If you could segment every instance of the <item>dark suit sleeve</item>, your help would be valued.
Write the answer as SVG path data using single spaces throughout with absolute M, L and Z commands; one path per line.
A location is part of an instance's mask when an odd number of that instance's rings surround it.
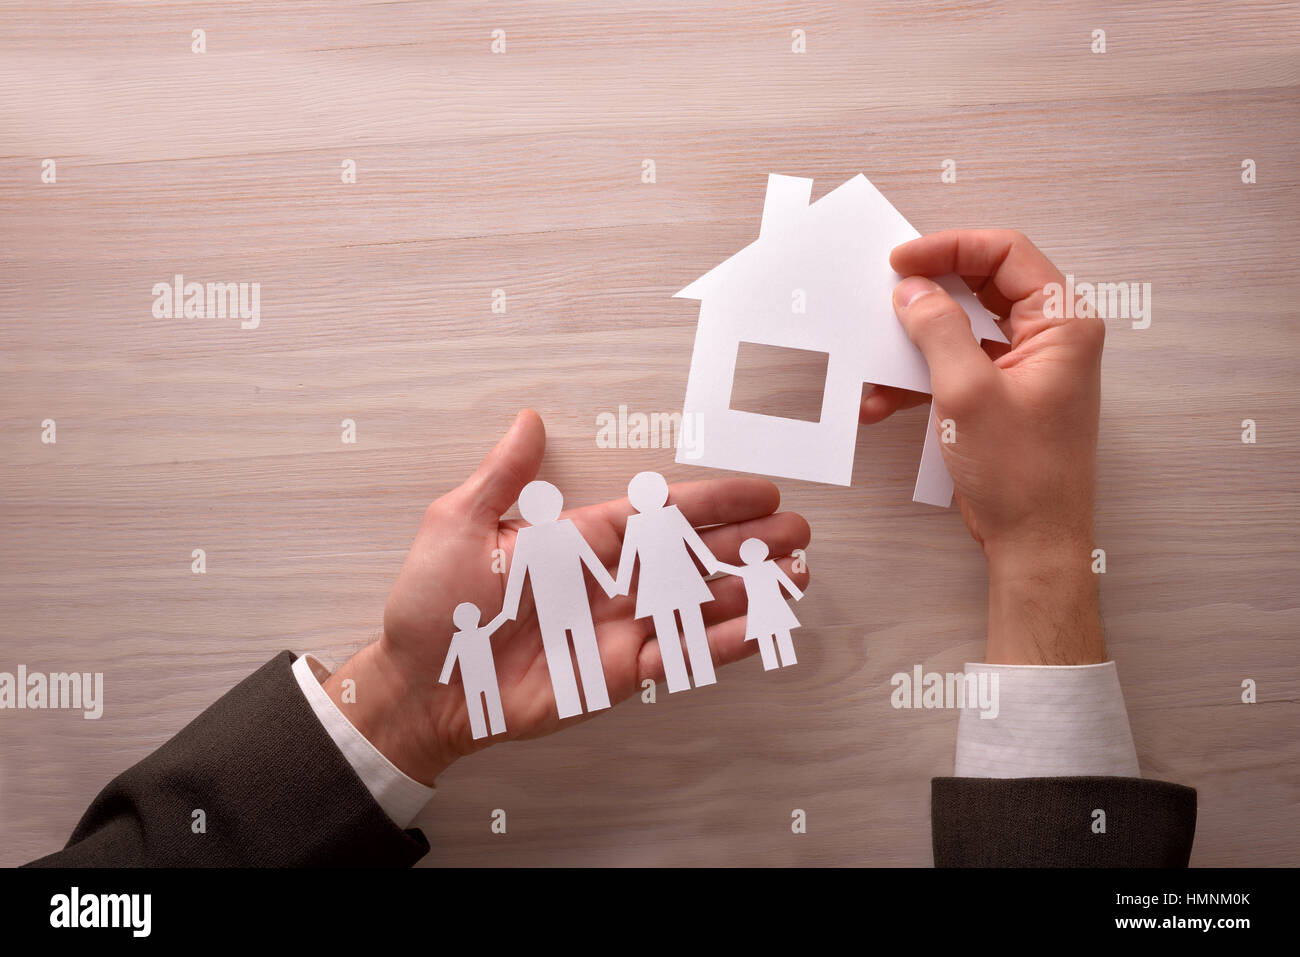
M 387 817 L 322 726 L 290 671 L 294 656 L 286 650 L 234 687 L 160 748 L 110 782 L 91 804 L 64 849 L 27 866 L 66 867 L 150 866 L 409 866 L 426 854 L 430 847 L 420 830 L 401 830 Z M 194 810 L 204 810 L 206 833 L 193 833 Z
M 1173 783 L 1126 777 L 1049 777 L 1004 779 L 947 777 L 932 779 L 931 806 L 934 858 L 936 867 L 1187 867 L 1192 845 L 1196 819 L 1196 791 Z M 1096 810 L 1104 811 L 1105 832 L 1096 831 Z

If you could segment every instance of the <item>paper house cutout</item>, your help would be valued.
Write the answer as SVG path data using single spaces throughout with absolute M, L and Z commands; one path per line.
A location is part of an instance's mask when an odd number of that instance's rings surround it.
M 771 174 L 768 181 L 759 238 L 676 294 L 702 303 L 682 417 L 692 417 L 701 440 L 689 456 L 679 447 L 677 462 L 846 486 L 850 485 L 864 382 L 930 393 L 928 366 L 898 321 L 891 304 L 892 289 L 903 279 L 888 266 L 891 249 L 920 235 L 861 173 L 810 205 L 812 179 Z M 740 342 L 827 353 L 828 358 L 820 421 L 810 422 L 729 408 Z M 930 417 L 913 500 L 945 507 L 951 503 L 952 486 Z M 956 275 L 935 279 L 963 306 L 978 340 L 1008 342 L 994 320 Z

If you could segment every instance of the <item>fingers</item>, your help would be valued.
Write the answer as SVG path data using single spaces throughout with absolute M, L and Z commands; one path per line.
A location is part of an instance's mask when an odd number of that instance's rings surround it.
M 998 289 L 992 280 L 992 276 L 962 276 L 963 281 L 985 308 L 1001 319 L 1007 319 L 1014 303 L 1009 300 Z
M 730 477 L 670 485 L 668 504 L 676 504 L 693 527 L 700 527 L 742 521 L 773 513 L 780 506 L 780 493 L 775 484 L 764 479 L 741 477 Z
M 806 560 L 800 563 L 800 571 L 794 571 L 793 550 L 807 548 L 811 538 L 811 528 L 802 516 L 796 513 L 780 513 L 748 521 L 716 527 L 701 532 L 701 537 L 715 557 L 730 564 L 739 564 L 739 546 L 746 539 L 753 537 L 761 539 L 768 545 L 770 554 L 802 590 L 808 584 L 809 574 Z M 712 623 L 746 612 L 746 595 L 742 578 L 728 574 L 707 583 L 715 597 L 701 607 L 706 623 Z M 634 621 L 642 631 L 643 638 L 654 637 L 652 618 L 633 619 L 636 603 L 636 588 L 628 595 L 609 597 L 593 585 L 588 589 L 594 620 L 600 623 Z
M 987 309 L 1010 322 L 1004 330 L 1012 343 L 1019 343 L 1044 328 L 1040 310 L 1045 297 L 1044 287 L 1051 283 L 1062 283 L 1065 279 L 1052 262 L 1022 234 L 1013 230 L 948 230 L 922 237 L 896 247 L 891 254 L 891 266 L 902 275 L 942 276 L 954 272 L 959 273 Z
M 893 299 L 895 311 L 910 339 L 923 354 L 929 367 L 933 393 L 940 406 L 951 412 L 983 393 L 996 379 L 996 371 L 990 359 L 977 342 L 966 314 L 959 304 L 938 284 L 922 276 L 910 276 L 896 287 Z
M 780 492 L 773 483 L 764 479 L 745 477 L 728 477 L 669 485 L 668 504 L 677 505 L 692 526 L 699 527 L 748 520 L 775 512 L 780 503 Z M 575 521 L 604 561 L 617 559 L 617 546 L 625 528 L 627 519 L 634 511 L 626 497 L 575 510 L 565 516 Z M 612 559 L 608 553 L 611 539 L 614 547 Z
M 706 634 L 714 666 L 722 666 L 752 655 L 758 651 L 757 642 L 745 640 L 745 619 L 741 617 L 731 619 L 706 627 Z M 649 678 L 657 683 L 665 680 L 662 656 L 657 639 L 646 642 L 641 648 L 637 658 L 638 682 Z
M 715 666 L 720 667 L 742 659 L 757 652 L 758 646 L 757 641 L 747 641 L 745 637 L 747 620 L 742 616 L 724 621 L 706 628 L 706 634 Z
M 869 425 L 878 423 L 899 410 L 910 408 L 929 401 L 929 397 L 923 394 L 888 386 L 876 385 L 863 397 L 860 408 L 860 423 Z
M 529 408 L 519 413 L 507 433 L 488 454 L 475 472 L 453 493 L 464 498 L 471 517 L 475 521 L 496 523 L 517 499 L 524 486 L 536 476 L 545 450 L 545 429 L 539 414 Z
M 1022 234 L 1013 230 L 946 230 L 918 238 L 895 248 L 890 257 L 891 266 L 901 275 L 941 276 L 956 272 L 970 282 L 978 277 L 989 277 L 990 282 L 983 287 L 973 286 L 978 293 L 996 290 L 1007 309 L 990 309 L 1000 315 L 1007 315 L 1010 304 L 1028 298 L 1049 283 L 1065 281 L 1062 274 L 1047 257 Z
M 742 542 L 749 538 L 757 538 L 767 544 L 770 556 L 787 556 L 795 549 L 805 548 L 809 543 L 812 534 L 808 522 L 798 513 L 784 512 L 746 521 L 731 523 L 703 531 L 700 536 L 715 557 L 730 564 L 739 564 L 739 549 Z

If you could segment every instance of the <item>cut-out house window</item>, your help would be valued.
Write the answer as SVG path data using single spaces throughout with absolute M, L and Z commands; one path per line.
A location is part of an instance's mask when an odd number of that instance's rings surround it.
M 735 369 L 729 406 L 731 410 L 812 422 L 821 421 L 829 358 L 829 353 L 761 344 L 741 340 L 738 344 Z

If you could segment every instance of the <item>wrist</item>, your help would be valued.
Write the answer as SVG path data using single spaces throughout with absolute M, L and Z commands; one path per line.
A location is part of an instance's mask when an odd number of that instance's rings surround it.
M 382 639 L 365 647 L 351 658 L 323 683 L 324 690 L 350 723 L 397 768 L 409 777 L 427 786 L 433 786 L 437 777 L 455 758 L 429 740 L 431 724 L 428 695 L 412 684 L 406 673 L 390 655 Z
M 1108 661 L 1101 624 L 1097 577 L 1091 570 L 1091 537 L 1063 535 L 1058 541 L 1036 545 L 987 549 L 989 576 L 989 612 L 986 660 L 991 663 L 1042 665 L 1080 665 Z

